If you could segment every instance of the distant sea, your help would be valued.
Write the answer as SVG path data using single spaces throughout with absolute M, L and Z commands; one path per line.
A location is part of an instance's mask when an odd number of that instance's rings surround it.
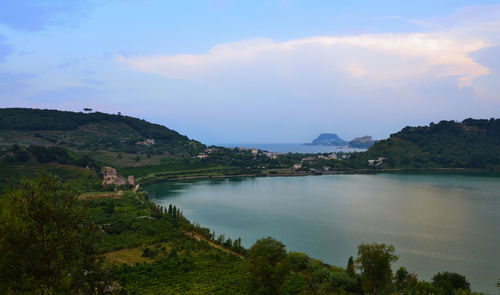
M 237 147 L 254 148 L 271 152 L 282 153 L 321 153 L 344 152 L 357 152 L 366 151 L 366 149 L 349 148 L 344 146 L 318 146 L 306 145 L 298 143 L 273 143 L 250 143 L 246 144 L 215 144 L 219 146 L 230 147 Z

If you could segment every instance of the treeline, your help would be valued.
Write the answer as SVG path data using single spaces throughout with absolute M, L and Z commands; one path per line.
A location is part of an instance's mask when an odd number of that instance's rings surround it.
M 212 242 L 241 255 L 247 255 L 248 250 L 242 246 L 242 241 L 241 236 L 233 240 L 229 237 L 226 238 L 226 234 L 221 234 L 217 235 L 212 229 L 212 232 L 209 228 L 203 227 L 199 223 L 195 223 L 191 225 L 186 229 L 199 234 L 203 236 Z
M 98 112 L 86 113 L 79 113 L 67 111 L 48 110 L 21 108 L 4 108 L 0 110 L 0 130 L 74 130 L 81 126 L 93 123 L 108 122 L 122 122 L 133 128 L 143 136 L 149 138 L 171 140 L 175 139 L 186 140 L 190 140 L 186 137 L 162 125 L 150 123 L 144 120 L 122 115 L 117 115 Z
M 461 122 L 451 121 L 442 121 L 436 124 L 431 122 L 429 126 L 413 127 L 406 127 L 399 132 L 393 134 L 387 139 L 376 142 L 367 152 L 354 154 L 349 161 L 346 161 L 346 165 L 353 168 L 368 168 L 368 159 L 386 158 L 377 168 L 476 168 L 483 169 L 487 168 L 496 169 L 500 168 L 500 119 L 492 119 L 486 120 L 467 119 Z
M 234 240 L 230 238 L 226 238 L 225 234 L 216 235 L 215 231 L 211 231 L 209 228 L 203 227 L 197 223 L 192 223 L 184 217 L 182 211 L 174 205 L 169 204 L 168 208 L 154 204 L 148 201 L 149 207 L 153 214 L 152 217 L 157 218 L 167 217 L 172 220 L 177 227 L 185 231 L 197 233 L 206 238 L 210 241 L 236 253 L 243 255 L 247 254 L 247 249 L 243 248 L 241 236 Z M 148 196 L 147 192 L 140 192 L 139 195 L 147 201 Z
M 269 237 L 258 240 L 249 250 L 245 261 L 246 267 L 249 272 L 249 282 L 248 289 L 250 294 L 313 294 L 317 295 L 328 294 L 432 294 L 440 295 L 473 294 L 470 289 L 470 284 L 464 276 L 456 273 L 448 272 L 440 272 L 434 275 L 431 282 L 419 280 L 415 273 L 409 273 L 405 267 L 400 267 L 394 274 L 390 265 L 399 259 L 392 245 L 371 243 L 358 245 L 357 258 L 350 257 L 347 262 L 346 268 L 331 266 L 318 260 L 312 259 L 304 253 L 292 252 L 287 252 L 284 244 Z

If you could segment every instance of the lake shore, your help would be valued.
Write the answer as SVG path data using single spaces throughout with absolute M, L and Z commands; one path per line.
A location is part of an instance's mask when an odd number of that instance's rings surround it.
M 142 184 L 149 184 L 167 181 L 191 180 L 202 179 L 216 179 L 258 177 L 288 177 L 311 176 L 327 175 L 366 174 L 393 173 L 464 173 L 479 174 L 484 173 L 491 174 L 497 174 L 500 178 L 500 170 L 477 169 L 461 168 L 433 168 L 411 169 L 398 168 L 396 169 L 346 169 L 330 171 L 314 172 L 309 171 L 289 173 L 251 173 L 211 175 L 192 175 L 168 177 L 161 176 L 159 177 L 152 177 L 145 180 Z

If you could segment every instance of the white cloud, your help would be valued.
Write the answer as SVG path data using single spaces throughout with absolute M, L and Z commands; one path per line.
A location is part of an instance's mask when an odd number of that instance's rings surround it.
M 243 72 L 252 72 L 256 69 L 263 73 L 272 74 L 285 68 L 289 71 L 300 71 L 307 62 L 308 75 L 344 73 L 371 86 L 391 86 L 400 85 L 416 79 L 443 79 L 449 77 L 458 77 L 462 86 L 466 85 L 470 86 L 473 79 L 490 73 L 489 69 L 477 63 L 469 57 L 470 53 L 487 47 L 487 43 L 481 40 L 458 40 L 442 34 L 432 34 L 416 33 L 414 34 L 381 34 L 346 36 L 348 37 L 322 36 L 279 42 L 264 39 L 260 39 L 222 44 L 213 47 L 208 53 L 199 55 L 143 56 L 118 57 L 119 61 L 126 63 L 136 70 L 163 75 L 169 78 L 196 80 L 213 79 L 232 72 L 238 76 Z
M 321 81 L 321 87 L 324 92 L 340 91 L 353 95 L 360 94 L 360 88 L 368 91 L 390 88 L 407 90 L 413 86 L 445 80 L 451 78 L 455 81 L 458 88 L 472 87 L 478 95 L 486 93 L 488 89 L 478 89 L 473 80 L 491 73 L 491 69 L 477 62 L 471 57 L 474 52 L 493 46 L 494 38 L 486 38 L 492 31 L 500 33 L 498 27 L 492 26 L 491 16 L 485 23 L 476 22 L 477 34 L 472 30 L 456 24 L 452 27 L 440 25 L 441 29 L 433 32 L 370 34 L 343 36 L 317 36 L 280 42 L 267 39 L 256 39 L 216 45 L 205 54 L 193 54 L 150 56 L 118 56 L 117 60 L 139 71 L 162 75 L 169 78 L 190 80 L 210 83 L 216 85 L 238 81 L 239 84 L 273 81 L 280 85 L 293 89 L 297 93 L 306 93 L 317 81 Z M 333 89 L 327 84 L 336 84 Z M 461 15 L 468 13 L 460 11 Z M 455 17 L 452 22 L 457 22 Z

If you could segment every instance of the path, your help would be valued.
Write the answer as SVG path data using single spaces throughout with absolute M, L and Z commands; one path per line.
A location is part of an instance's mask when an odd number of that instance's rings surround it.
M 238 253 L 224 247 L 218 244 L 217 244 L 205 237 L 200 234 L 192 232 L 184 232 L 185 235 L 191 237 L 192 237 L 198 241 L 204 241 L 208 243 L 209 245 L 213 247 L 224 251 L 227 253 L 229 253 L 237 256 L 241 258 L 242 259 L 244 259 L 244 256 Z

